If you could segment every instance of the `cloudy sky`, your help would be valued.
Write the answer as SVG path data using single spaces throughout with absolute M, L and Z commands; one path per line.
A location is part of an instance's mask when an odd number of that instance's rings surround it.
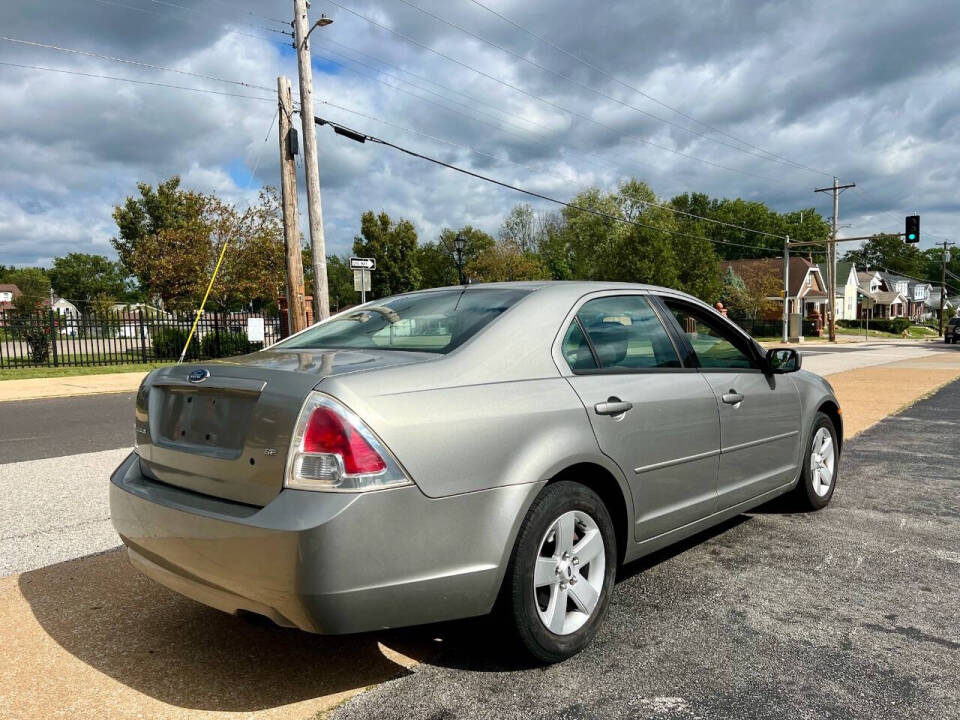
M 904 213 L 921 212 L 925 245 L 955 237 L 960 225 L 960 7 L 955 0 L 770 1 L 526 0 L 352 0 L 313 0 L 312 19 L 324 12 L 336 21 L 312 35 L 317 114 L 430 155 L 563 200 L 589 185 L 609 187 L 625 176 L 640 176 L 664 199 L 684 190 L 761 200 L 782 211 L 813 206 L 830 216 L 830 196 L 811 192 L 838 176 L 859 186 L 841 196 L 840 218 L 847 236 L 901 230 Z M 178 173 L 187 187 L 216 193 L 244 206 L 262 184 L 279 185 L 275 88 L 278 74 L 296 78 L 296 60 L 287 35 L 293 0 L 3 0 L 0 4 L 0 35 L 245 83 L 239 85 L 0 39 L 0 264 L 45 264 L 68 251 L 111 253 L 112 209 L 142 181 L 154 183 Z M 423 241 L 433 239 L 442 227 L 470 223 L 494 232 L 507 210 L 524 197 L 373 144 L 357 144 L 319 127 L 320 168 L 328 252 L 348 252 L 363 210 L 376 209 L 413 221 Z M 87 75 L 107 75 L 156 84 L 124 82 Z M 69 75 L 14 65 L 70 70 Z

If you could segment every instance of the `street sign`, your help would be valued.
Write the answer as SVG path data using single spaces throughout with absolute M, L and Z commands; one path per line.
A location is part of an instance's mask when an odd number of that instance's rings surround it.
M 369 292 L 372 288 L 371 275 L 369 271 L 364 270 L 354 270 L 354 289 L 358 292 Z
M 349 260 L 349 267 L 353 270 L 369 270 L 371 271 L 376 269 L 376 259 L 374 258 L 351 257 Z

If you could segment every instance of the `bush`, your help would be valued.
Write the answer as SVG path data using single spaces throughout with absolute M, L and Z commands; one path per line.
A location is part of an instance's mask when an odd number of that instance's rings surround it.
M 152 337 L 152 343 L 155 357 L 159 359 L 175 359 L 179 357 L 187 340 L 188 332 L 182 329 L 174 327 L 161 327 L 154 330 Z
M 913 324 L 911 320 L 907 318 L 896 318 L 892 319 L 871 319 L 869 322 L 870 329 L 900 335 Z M 838 320 L 838 324 L 843 327 L 860 329 L 866 326 L 866 320 Z
M 22 333 L 22 339 L 27 343 L 33 364 L 46 364 L 50 354 L 50 342 L 46 330 L 42 328 L 32 327 L 25 329 Z
M 209 332 L 201 341 L 201 351 L 203 356 L 213 358 L 234 356 L 248 353 L 251 349 L 251 345 L 245 334 L 237 332 L 220 331 L 219 334 L 215 332 Z

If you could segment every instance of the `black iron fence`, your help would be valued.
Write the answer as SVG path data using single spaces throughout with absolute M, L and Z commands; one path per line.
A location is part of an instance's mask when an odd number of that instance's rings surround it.
M 781 338 L 783 330 L 783 321 L 779 319 L 769 319 L 738 317 L 730 317 L 731 320 L 755 338 Z M 814 320 L 802 319 L 801 324 L 802 336 L 809 337 L 816 335 L 816 324 Z
M 0 368 L 79 366 L 97 366 L 172 361 L 179 359 L 195 318 L 195 313 L 172 314 L 139 309 L 75 315 L 62 315 L 50 310 L 25 315 L 8 311 L 0 313 Z M 208 311 L 201 315 L 186 358 L 193 360 L 232 356 L 270 346 L 281 338 L 279 317 L 262 314 Z

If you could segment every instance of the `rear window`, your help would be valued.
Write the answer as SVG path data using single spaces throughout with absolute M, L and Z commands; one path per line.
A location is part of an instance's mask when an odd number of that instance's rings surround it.
M 446 354 L 461 345 L 531 291 L 517 289 L 471 289 L 414 293 L 388 298 L 357 307 L 275 346 L 279 348 L 404 350 Z
M 957 317 L 950 319 L 948 324 L 951 325 L 955 326 L 956 325 L 960 325 L 960 317 Z

